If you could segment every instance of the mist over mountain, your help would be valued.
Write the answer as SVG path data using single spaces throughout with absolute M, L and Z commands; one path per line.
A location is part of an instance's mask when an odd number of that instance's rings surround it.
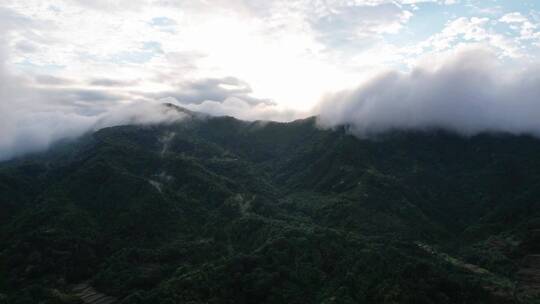
M 540 304 L 540 1 L 496 0 L 190 0 L 0 0 L 0 304 L 429 304 Z
M 71 90 L 46 90 L 30 86 L 28 79 L 15 75 L 5 67 L 5 52 L 0 45 L 0 161 L 33 152 L 46 150 L 52 144 L 60 140 L 76 138 L 88 132 L 110 126 L 135 123 L 142 124 L 166 122 L 174 121 L 183 118 L 178 112 L 171 112 L 166 108 L 161 107 L 161 102 L 139 101 L 134 101 L 127 104 L 109 103 L 96 103 L 90 100 L 73 103 L 77 98 L 76 93 Z
M 90 100 L 74 104 L 69 101 L 75 94 L 69 90 L 52 92 L 40 90 L 30 86 L 4 69 L 1 72 L 3 101 L 0 105 L 5 117 L 1 122 L 0 159 L 7 159 L 29 152 L 44 150 L 58 140 L 77 137 L 87 132 L 105 127 L 130 123 L 156 123 L 181 119 L 160 111 L 160 104 L 165 101 L 213 115 L 228 115 L 248 120 L 273 120 L 286 121 L 311 114 L 317 116 L 320 128 L 329 128 L 347 125 L 352 134 L 362 137 L 379 134 L 393 130 L 418 130 L 443 129 L 468 136 L 486 132 L 539 135 L 540 131 L 540 88 L 540 71 L 536 65 L 526 66 L 511 66 L 502 62 L 491 52 L 485 49 L 475 47 L 458 50 L 435 62 L 430 57 L 407 73 L 392 71 L 377 75 L 357 88 L 327 95 L 308 113 L 279 109 L 275 104 L 259 103 L 249 103 L 236 96 L 219 101 L 207 100 L 201 103 L 182 104 L 172 96 L 163 100 L 140 100 L 118 103 L 114 98 L 109 102 L 96 103 Z M 95 91 L 83 94 L 99 94 Z
M 494 53 L 482 48 L 467 48 L 453 52 L 442 61 L 427 60 L 407 73 L 389 72 L 382 74 L 354 89 L 328 95 L 317 108 L 322 126 L 330 126 L 349 125 L 353 133 L 361 136 L 393 130 L 420 130 L 441 128 L 468 136 L 486 132 L 504 132 L 514 134 L 530 134 L 537 137 L 540 133 L 540 70 L 537 64 L 513 66 L 498 59 Z
M 230 117 L 207 117 L 167 104 L 168 109 L 183 113 L 183 120 L 165 124 L 120 126 L 98 130 L 74 141 L 54 145 L 50 151 L 0 163 L 0 278 L 0 301 L 7 303 L 94 303 L 94 298 L 113 303 L 510 303 L 533 303 L 539 294 L 538 239 L 540 213 L 537 199 L 540 182 L 540 141 L 536 137 L 486 134 L 466 137 L 440 130 L 430 132 L 402 131 L 388 132 L 374 139 L 359 139 L 344 128 L 320 129 L 314 117 L 288 123 L 240 121 Z

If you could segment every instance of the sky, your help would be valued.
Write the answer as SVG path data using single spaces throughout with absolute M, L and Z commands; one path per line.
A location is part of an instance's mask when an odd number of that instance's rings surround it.
M 89 129 L 131 121 L 133 117 L 118 115 L 165 101 L 215 115 L 230 115 L 243 119 L 268 119 L 286 121 L 315 114 L 321 115 L 321 125 L 351 124 L 359 135 L 389 128 L 445 126 L 470 134 L 485 131 L 503 131 L 540 134 L 540 127 L 534 122 L 540 115 L 537 68 L 540 52 L 540 1 L 528 0 L 191 0 L 0 0 L 0 159 L 47 146 L 59 138 L 79 135 Z M 34 144 L 25 143 L 29 137 Z

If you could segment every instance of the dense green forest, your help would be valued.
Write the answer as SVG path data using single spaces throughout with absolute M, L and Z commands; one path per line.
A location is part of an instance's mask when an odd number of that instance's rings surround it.
M 356 138 L 344 126 L 330 131 L 316 127 L 316 117 L 287 123 L 241 121 L 230 117 L 205 117 L 192 113 L 184 120 L 173 124 L 146 126 L 122 126 L 103 129 L 73 141 L 57 143 L 50 151 L 0 163 L 0 303 L 136 303 L 304 303 L 540 303 L 540 140 L 532 137 L 492 134 L 464 137 L 441 130 L 411 132 L 394 131 L 368 138 Z

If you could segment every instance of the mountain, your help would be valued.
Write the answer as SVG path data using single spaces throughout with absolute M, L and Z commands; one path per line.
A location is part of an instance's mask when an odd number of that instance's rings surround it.
M 180 109 L 187 118 L 172 124 L 143 126 L 131 125 L 106 128 L 73 141 L 60 142 L 46 152 L 0 163 L 0 303 L 419 303 L 539 303 L 540 280 L 540 140 L 532 137 L 489 133 L 466 138 L 440 129 L 418 132 L 393 131 L 371 138 L 357 138 L 349 133 L 346 126 L 331 130 L 318 128 L 314 117 L 287 123 L 242 121 L 229 117 L 210 117 Z

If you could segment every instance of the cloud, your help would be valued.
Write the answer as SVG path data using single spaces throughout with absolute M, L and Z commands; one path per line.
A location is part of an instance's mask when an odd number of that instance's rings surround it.
M 216 115 L 231 115 L 246 119 L 277 119 L 286 120 L 294 118 L 292 111 L 278 110 L 276 106 L 268 100 L 251 96 L 253 90 L 246 82 L 234 77 L 190 79 L 183 79 L 174 85 L 174 90 L 163 90 L 156 93 L 151 93 L 125 88 L 137 85 L 139 80 L 125 80 L 113 73 L 108 77 L 84 79 L 75 79 L 49 74 L 34 74 L 17 76 L 8 69 L 9 55 L 6 42 L 17 27 L 5 26 L 0 33 L 0 161 L 26 154 L 43 150 L 59 140 L 75 138 L 87 132 L 110 126 L 129 124 L 143 124 L 166 123 L 183 119 L 182 114 L 170 108 L 159 106 L 166 101 L 186 105 L 195 110 L 199 110 Z M 21 19 L 11 17 L 9 25 Z M 165 100 L 160 100 L 165 97 L 170 97 Z
M 168 122 L 182 118 L 179 113 L 160 106 L 162 97 L 173 97 L 185 104 L 203 109 L 212 114 L 226 114 L 252 119 L 274 118 L 278 116 L 291 114 L 278 110 L 269 100 L 252 97 L 252 87 L 246 82 L 234 77 L 201 78 L 195 79 L 167 75 L 167 68 L 160 70 L 167 79 L 151 82 L 147 88 L 148 79 L 128 77 L 118 73 L 118 69 L 108 66 L 103 76 L 91 74 L 84 77 L 60 73 L 51 73 L 45 70 L 41 73 L 18 71 L 17 75 L 10 70 L 15 67 L 13 57 L 19 60 L 17 46 L 15 38 L 30 35 L 39 29 L 40 25 L 12 10 L 0 10 L 0 74 L 0 161 L 45 149 L 58 140 L 78 137 L 87 132 L 110 126 L 125 124 L 144 124 Z M 202 56 L 195 52 L 173 53 L 166 56 L 177 55 L 190 64 Z M 161 46 L 146 39 L 140 45 L 156 48 Z M 69 69 L 78 62 L 66 63 L 66 68 Z M 166 84 L 154 90 L 155 83 Z M 187 67 L 177 72 L 181 74 L 186 72 Z M 45 55 L 44 62 L 48 61 L 49 55 Z M 52 57 L 61 57 L 61 52 Z M 171 98 L 165 101 L 175 101 Z
M 105 127 L 124 124 L 145 124 L 171 122 L 182 118 L 182 114 L 168 108 L 160 106 L 160 103 L 143 100 L 124 102 L 125 96 L 118 94 L 112 94 L 105 91 L 70 88 L 33 87 L 27 79 L 13 75 L 6 66 L 7 56 L 3 41 L 8 34 L 7 30 L 0 30 L 0 160 L 4 160 L 28 153 L 46 149 L 53 143 L 61 139 L 75 138 L 89 131 Z M 33 80 L 51 85 L 71 84 L 71 82 L 51 76 Z
M 371 5 L 360 5 L 333 7 L 329 8 L 329 12 L 317 19 L 313 21 L 313 26 L 319 31 L 330 34 L 346 34 L 351 36 L 351 38 L 357 37 L 361 32 L 362 35 L 373 34 L 394 33 L 398 32 L 411 16 L 410 12 L 404 10 L 395 4 L 387 3 L 389 4 Z
M 433 61 L 427 60 L 417 65 L 409 74 L 393 71 L 382 74 L 352 90 L 344 91 L 327 96 L 318 107 L 320 126 L 331 127 L 347 124 L 355 135 L 365 136 L 395 129 L 422 130 L 441 128 L 469 135 L 485 132 L 508 132 L 514 134 L 526 133 L 540 136 L 540 71 L 540 67 L 513 65 L 502 63 L 493 52 L 481 47 L 468 47 L 451 52 L 446 58 Z
M 161 92 L 157 94 L 147 94 L 147 98 L 157 99 L 163 102 L 168 102 L 179 105 L 193 111 L 205 113 L 214 116 L 232 116 L 239 119 L 252 121 L 259 120 L 289 121 L 307 116 L 308 113 L 282 107 L 268 99 L 259 98 L 252 96 L 252 90 L 249 84 L 246 82 L 234 77 L 224 77 L 222 78 L 206 78 L 182 82 L 177 84 L 176 90 Z
M 439 51 L 455 48 L 457 44 L 468 43 L 482 43 L 497 50 L 500 55 L 514 58 L 524 56 L 518 42 L 490 28 L 491 18 L 467 17 L 459 17 L 447 23 L 445 27 L 441 32 L 434 35 L 427 40 L 424 44 L 433 48 L 434 50 Z
M 66 78 L 58 77 L 50 75 L 37 75 L 35 76 L 34 77 L 34 82 L 37 84 L 42 85 L 57 86 L 61 86 L 70 85 L 75 83 L 75 81 Z
M 249 104 L 256 105 L 261 103 L 266 104 L 272 104 L 271 100 L 256 98 L 251 95 L 253 92 L 251 86 L 246 82 L 234 77 L 225 77 L 221 78 L 207 78 L 185 81 L 177 84 L 174 91 L 167 91 L 156 94 L 151 94 L 148 96 L 155 98 L 159 98 L 174 97 L 181 105 L 200 104 L 207 101 L 221 102 L 229 98 L 235 98 L 240 99 Z
M 383 34 L 395 34 L 399 32 L 409 20 L 413 14 L 397 3 L 388 1 L 328 1 L 323 4 L 319 3 L 314 4 L 305 8 L 305 13 L 311 27 L 315 31 L 317 39 L 332 50 L 342 48 L 352 48 L 357 52 L 363 49 L 369 48 L 381 39 Z
M 307 115 L 288 108 L 307 110 L 325 93 L 346 88 L 384 68 L 408 69 L 419 57 L 450 52 L 464 45 L 483 45 L 494 52 L 475 50 L 431 65 L 421 64 L 410 73 L 392 72 L 381 75 L 358 88 L 329 96 L 318 108 L 324 110 L 320 120 L 331 126 L 340 123 L 353 123 L 361 132 L 396 127 L 415 128 L 436 125 L 472 132 L 481 128 L 475 120 L 479 116 L 495 119 L 506 129 L 531 131 L 532 120 L 515 118 L 518 112 L 523 116 L 530 114 L 525 110 L 511 111 L 508 117 L 502 117 L 503 100 L 530 102 L 515 108 L 535 107 L 526 94 L 518 95 L 518 89 L 535 94 L 535 68 L 527 68 L 523 71 L 502 64 L 497 60 L 537 60 L 540 42 L 538 17 L 528 9 L 502 4 L 500 11 L 488 18 L 476 8 L 469 13 L 470 1 L 438 0 L 223 0 L 200 1 L 148 0 L 95 0 L 22 1 L 6 0 L 0 6 L 0 46 L 7 55 L 0 62 L 0 158 L 44 148 L 61 137 L 72 137 L 97 127 L 134 121 L 140 111 L 151 113 L 145 105 L 152 106 L 162 99 L 176 101 L 184 107 L 217 115 L 230 115 L 249 120 L 260 119 L 289 120 Z M 446 96 L 456 96 L 458 106 L 447 106 Z M 462 101 L 474 108 L 455 114 L 451 110 L 466 109 Z M 474 58 L 472 66 L 460 66 L 467 58 Z M 456 94 L 448 83 L 461 88 Z M 434 6 L 458 4 L 448 9 Z M 479 106 L 473 97 L 478 95 L 482 101 Z M 402 109 L 401 101 L 412 105 Z M 438 94 L 442 94 L 441 100 L 432 101 Z M 459 116 L 463 123 L 456 127 Z
M 532 23 L 529 19 L 518 12 L 512 12 L 514 13 L 509 13 L 500 18 L 498 21 L 509 24 L 513 29 L 517 25 L 519 30 L 520 38 L 521 40 L 525 40 L 540 39 L 540 34 L 537 30 L 539 25 Z
M 256 104 L 252 104 L 242 99 L 235 97 L 231 97 L 220 102 L 207 100 L 199 104 L 193 104 L 185 105 L 185 107 L 193 111 L 201 112 L 215 116 L 231 116 L 239 119 L 253 121 L 258 120 L 289 121 L 303 117 L 307 114 L 294 110 L 281 108 L 273 104 L 260 103 Z
M 8 94 L 4 91 L 0 91 L 2 98 L 0 102 L 0 110 L 2 117 L 0 124 L 0 160 L 4 160 L 28 153 L 40 151 L 46 149 L 58 140 L 75 138 L 87 132 L 111 126 L 129 124 L 145 124 L 166 123 L 182 119 L 182 114 L 170 109 L 163 107 L 158 103 L 153 103 L 145 101 L 137 101 L 126 104 L 114 102 L 95 105 L 72 102 L 66 105 L 59 104 L 42 97 L 43 92 L 39 93 L 30 88 L 16 87 L 17 94 Z
M 289 121 L 307 116 L 309 113 L 282 107 L 268 99 L 259 98 L 252 96 L 252 90 L 249 84 L 246 82 L 234 77 L 225 77 L 221 78 L 210 78 L 200 79 L 182 82 L 177 84 L 176 90 L 161 92 L 157 94 L 147 94 L 147 98 L 157 99 L 163 102 L 168 102 L 179 105 L 193 111 L 205 113 L 214 116 L 232 116 L 239 119 L 252 121 L 259 120 Z
M 129 124 L 146 124 L 167 123 L 182 119 L 182 114 L 170 109 L 163 107 L 158 103 L 139 101 L 132 102 L 128 104 L 114 103 L 99 106 L 70 104 L 65 106 L 52 103 L 45 99 L 40 99 L 40 95 L 30 89 L 17 87 L 18 94 L 8 96 L 4 90 L 0 92 L 3 97 L 0 103 L 0 112 L 2 112 L 2 120 L 0 124 L 0 160 L 4 160 L 28 153 L 44 150 L 59 140 L 75 138 L 87 132 L 111 126 Z M 6 102 L 6 98 L 10 98 L 10 102 Z M 22 93 L 23 89 L 28 91 Z
M 134 86 L 138 84 L 138 82 L 136 81 L 129 81 L 121 80 L 106 78 L 100 78 L 98 79 L 94 79 L 89 82 L 91 86 L 112 87 L 125 87 Z
M 136 10 L 140 9 L 149 4 L 149 2 L 144 0 L 94 0 L 90 1 L 84 0 L 65 0 L 67 3 L 71 2 L 75 4 L 79 5 L 83 7 L 107 12 L 115 12 L 121 10 Z

